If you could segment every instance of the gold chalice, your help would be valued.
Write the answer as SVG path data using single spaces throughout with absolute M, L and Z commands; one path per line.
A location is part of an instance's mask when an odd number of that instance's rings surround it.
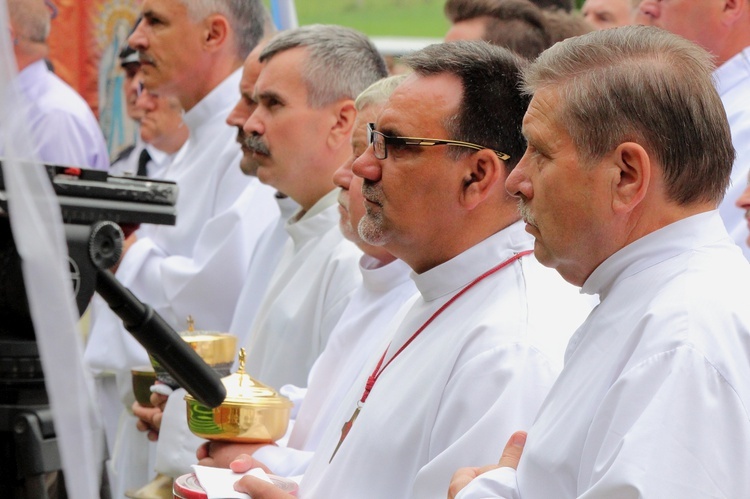
M 273 442 L 284 435 L 288 426 L 292 403 L 289 399 L 277 393 L 274 389 L 255 380 L 245 373 L 245 351 L 243 347 L 239 354 L 239 366 L 238 371 L 221 379 L 226 388 L 227 396 L 220 406 L 212 409 L 200 403 L 189 394 L 184 397 L 187 403 L 187 419 L 190 430 L 199 437 L 211 440 L 220 440 L 247 443 Z

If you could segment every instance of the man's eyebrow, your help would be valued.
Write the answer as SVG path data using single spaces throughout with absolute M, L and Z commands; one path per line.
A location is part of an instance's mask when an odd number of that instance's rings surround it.
M 379 129 L 376 126 L 375 130 L 385 135 L 393 137 L 398 136 L 402 136 L 402 135 L 398 130 L 388 126 L 383 126 L 383 127 Z
M 259 101 L 263 99 L 274 99 L 280 102 L 285 102 L 281 95 L 276 92 L 272 90 L 265 90 L 261 92 L 258 92 L 254 90 L 252 95 L 253 95 L 254 100 Z

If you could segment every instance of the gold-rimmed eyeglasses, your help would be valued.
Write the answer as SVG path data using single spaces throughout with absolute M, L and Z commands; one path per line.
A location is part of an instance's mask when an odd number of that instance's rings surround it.
M 490 149 L 502 160 L 506 161 L 510 159 L 510 155 L 476 144 L 467 142 L 443 139 L 422 138 L 414 137 L 389 136 L 375 130 L 375 123 L 368 123 L 368 144 L 373 146 L 373 149 L 376 159 L 382 160 L 387 158 L 387 145 L 416 146 L 422 147 L 427 146 L 447 145 L 470 148 L 477 150 Z

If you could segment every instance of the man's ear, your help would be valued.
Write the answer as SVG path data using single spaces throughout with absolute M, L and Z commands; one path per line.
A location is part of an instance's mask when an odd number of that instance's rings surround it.
M 203 44 L 209 51 L 213 51 L 223 46 L 229 36 L 231 29 L 229 22 L 224 16 L 217 14 L 213 14 L 204 19 L 204 37 Z
M 724 0 L 724 5 L 722 17 L 723 23 L 727 26 L 731 26 L 739 20 L 743 21 L 743 15 L 747 7 L 747 0 Z M 743 29 L 749 29 L 746 25 Z
M 335 149 L 341 147 L 342 143 L 350 144 L 354 123 L 356 119 L 357 113 L 353 100 L 349 99 L 344 99 L 334 104 L 332 109 L 333 113 L 332 125 L 328 136 L 329 146 Z
M 652 180 L 652 164 L 649 155 L 641 145 L 634 142 L 626 142 L 619 145 L 612 154 L 613 165 L 615 173 L 612 183 L 612 209 L 617 213 L 626 213 L 631 211 L 643 200 L 647 193 Z
M 463 161 L 464 166 L 461 190 L 461 202 L 468 209 L 473 209 L 490 196 L 494 194 L 499 184 L 504 195 L 504 184 L 507 174 L 504 161 L 500 160 L 496 154 L 488 149 L 483 149 L 466 157 Z

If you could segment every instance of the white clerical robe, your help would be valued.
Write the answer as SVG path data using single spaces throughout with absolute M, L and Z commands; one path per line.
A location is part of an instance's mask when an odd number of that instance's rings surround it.
M 285 384 L 303 385 L 315 360 L 323 349 L 333 328 L 338 321 L 351 295 L 361 282 L 358 262 L 361 252 L 354 244 L 344 239 L 338 226 L 340 216 L 337 203 L 338 189 L 334 189 L 320 200 L 299 219 L 295 216 L 285 225 L 290 237 L 248 335 L 246 372 L 260 381 L 277 389 Z
M 275 197 L 280 211 L 280 215 L 275 224 L 269 225 L 260 238 L 251 260 L 241 293 L 228 330 L 238 338 L 238 345 L 244 345 L 251 326 L 267 290 L 269 284 L 282 256 L 289 237 L 286 227 L 288 221 L 301 207 L 291 198 L 278 194 Z
M 535 345 L 550 334 L 569 337 L 591 308 L 574 287 L 564 282 L 555 272 L 526 272 L 539 263 L 528 254 L 478 283 L 435 318 L 413 342 L 382 372 L 348 435 L 329 465 L 329 460 L 339 440 L 341 427 L 357 406 L 367 379 L 384 350 L 376 349 L 325 434 L 300 484 L 301 498 L 353 497 L 362 498 L 444 498 L 452 472 L 462 465 L 477 465 L 498 460 L 501 450 L 483 443 L 506 440 L 515 429 L 528 428 L 557 373 L 554 362 Z M 476 278 L 498 264 L 533 246 L 533 240 L 524 230 L 523 223 L 515 223 L 441 265 L 413 277 L 419 292 L 392 335 L 385 359 L 389 359 L 429 317 Z M 565 314 L 551 318 L 546 307 L 553 302 L 567 305 Z
M 535 499 L 586 497 L 591 498 L 750 498 L 750 424 L 750 291 L 750 266 L 732 242 L 717 212 L 708 212 L 679 221 L 638 240 L 606 259 L 584 283 L 583 292 L 600 294 L 601 303 L 571 339 L 563 371 L 547 397 L 529 434 L 518 471 L 504 467 L 476 478 L 459 494 L 460 499 L 497 497 Z M 496 440 L 495 447 L 502 448 L 504 441 Z
M 325 348 L 314 364 L 309 374 L 307 387 L 286 446 L 266 446 L 255 452 L 254 457 L 264 463 L 277 475 L 290 476 L 302 474 L 342 400 L 351 388 L 363 366 L 371 355 L 382 342 L 389 329 L 390 322 L 407 301 L 417 292 L 410 275 L 411 269 L 399 259 L 382 266 L 378 260 L 364 254 L 360 261 L 362 284 L 352 296 L 339 322 L 334 329 Z
M 176 181 L 180 190 L 176 206 L 177 222 L 175 226 L 143 225 L 137 230 L 138 238 L 121 261 L 116 277 L 140 299 L 151 306 L 177 331 L 186 329 L 185 318 L 192 314 L 198 329 L 227 331 L 250 259 L 259 234 L 278 217 L 278 208 L 273 199 L 273 190 L 242 174 L 239 165 L 241 154 L 233 129 L 223 122 L 236 102 L 236 92 L 241 74 L 238 69 L 185 114 L 183 119 L 190 131 L 190 139 L 164 174 L 165 178 Z M 118 408 L 129 413 L 133 400 L 130 368 L 150 363 L 146 351 L 124 328 L 120 320 L 97 295 L 92 303 L 91 328 L 84 359 L 95 374 L 114 372 L 117 378 L 117 389 L 123 405 Z M 129 483 L 124 489 L 138 487 L 146 483 L 140 473 L 131 473 L 143 459 L 144 452 L 133 451 L 131 459 L 113 458 L 125 467 L 113 475 L 115 484 Z M 121 419 L 116 439 L 134 440 L 134 418 Z M 112 408 L 102 407 L 105 418 L 111 417 Z M 102 400 L 111 400 L 117 396 L 103 393 Z
M 256 312 L 288 238 L 288 234 L 285 228 L 286 222 L 300 206 L 289 197 L 275 196 L 281 214 L 275 223 L 268 226 L 259 239 L 256 249 L 253 254 L 232 321 L 228 331 L 238 337 L 238 344 L 243 344 L 246 338 L 237 333 L 245 333 Z M 191 465 L 197 464 L 196 450 L 205 440 L 194 435 L 188 428 L 186 416 L 187 410 L 184 398 L 186 391 L 178 388 L 169 397 L 162 418 L 162 423 L 157 444 L 155 463 L 156 472 L 176 478 L 192 471 Z
M 733 240 L 739 245 L 747 259 L 750 260 L 750 248 L 747 244 L 749 233 L 744 210 L 739 209 L 735 203 L 747 186 L 750 169 L 750 47 L 748 47 L 727 61 L 715 71 L 717 89 L 724 105 L 729 123 L 732 136 L 732 141 L 736 151 L 736 158 L 731 175 L 731 184 L 719 208 L 720 214 Z
M 110 163 L 109 154 L 103 133 L 95 116 L 87 102 L 71 87 L 53 72 L 48 69 L 44 60 L 39 60 L 29 65 L 19 72 L 16 82 L 20 91 L 26 100 L 24 104 L 27 121 L 34 145 L 34 157 L 45 163 L 108 170 Z M 0 156 L 3 155 L 1 144 Z

